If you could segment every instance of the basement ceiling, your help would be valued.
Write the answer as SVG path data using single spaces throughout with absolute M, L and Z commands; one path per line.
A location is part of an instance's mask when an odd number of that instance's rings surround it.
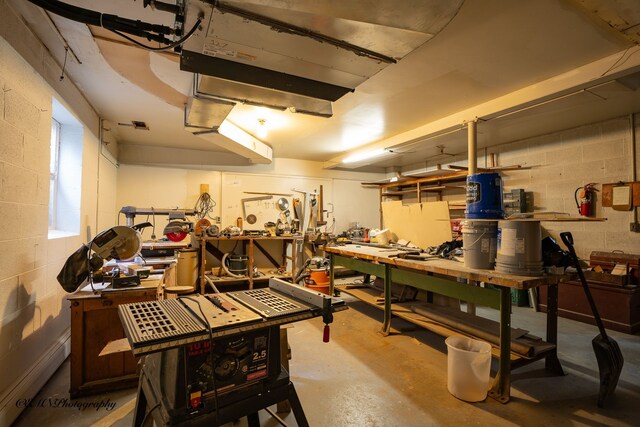
M 446 11 L 438 10 L 438 1 L 412 1 L 407 4 L 432 10 L 433 35 L 420 14 L 398 10 L 393 3 L 361 2 L 361 10 L 349 7 L 352 1 L 301 2 L 282 0 L 258 1 L 233 1 L 234 5 L 260 10 L 289 10 L 277 16 L 281 21 L 295 15 L 302 26 L 331 21 L 332 25 L 316 27 L 338 38 L 348 33 L 349 25 L 369 26 L 393 34 L 398 31 L 418 38 L 402 50 L 397 63 L 366 71 L 364 79 L 351 82 L 355 89 L 332 103 L 332 117 L 317 117 L 244 104 L 234 106 L 227 119 L 255 136 L 266 129 L 266 135 L 258 138 L 273 148 L 273 156 L 326 162 L 394 137 L 397 145 L 412 141 L 411 151 L 355 166 L 360 169 L 406 167 L 437 155 L 442 145 L 449 153 L 465 153 L 466 131 L 450 131 L 438 138 L 437 125 L 417 143 L 415 136 L 402 142 L 400 136 L 453 115 L 619 53 L 621 59 L 613 71 L 624 70 L 627 75 L 639 70 L 632 69 L 640 12 L 640 4 L 633 0 L 610 2 L 591 0 L 540 0 L 527 2 L 493 0 L 461 2 L 461 7 Z M 120 162 L 140 163 L 169 164 L 175 149 L 184 151 L 190 159 L 197 152 L 220 152 L 221 156 L 206 156 L 210 165 L 250 165 L 249 161 L 226 150 L 216 143 L 220 135 L 196 136 L 184 129 L 185 115 L 184 106 L 193 92 L 194 74 L 180 70 L 178 54 L 148 52 L 135 47 L 110 32 L 49 15 L 79 61 L 69 56 L 65 72 L 108 123 L 120 147 Z M 479 123 L 480 146 L 528 137 L 640 110 L 637 88 L 620 83 L 592 90 L 596 95 L 579 90 L 554 102 L 500 116 Z M 133 19 L 172 26 L 173 15 L 143 8 L 141 2 L 118 0 L 107 2 L 69 0 L 71 4 Z M 8 0 L 43 41 L 60 65 L 64 62 L 64 43 L 44 18 L 44 11 L 23 0 Z M 145 121 L 149 132 L 116 125 L 134 120 Z M 352 40 L 355 44 L 367 41 L 361 35 Z M 364 20 L 362 10 L 370 11 Z

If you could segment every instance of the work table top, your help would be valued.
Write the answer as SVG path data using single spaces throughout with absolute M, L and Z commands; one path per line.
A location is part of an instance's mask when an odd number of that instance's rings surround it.
M 126 287 L 115 289 L 108 283 L 99 282 L 94 284 L 94 289 L 99 292 L 97 293 L 92 292 L 90 284 L 67 296 L 68 300 L 80 299 L 101 298 L 103 295 L 127 293 L 137 291 L 146 291 L 150 289 L 157 289 L 162 282 L 163 274 L 155 274 L 146 279 L 142 279 L 139 286 Z
M 325 252 L 350 257 L 401 267 L 413 270 L 428 272 L 459 278 L 519 289 L 525 289 L 558 283 L 563 276 L 551 275 L 546 275 L 538 277 L 516 275 L 490 270 L 473 269 L 465 267 L 463 262 L 444 259 L 413 260 L 398 258 L 397 255 L 406 251 L 378 247 L 353 244 L 349 244 L 342 246 L 325 246 Z

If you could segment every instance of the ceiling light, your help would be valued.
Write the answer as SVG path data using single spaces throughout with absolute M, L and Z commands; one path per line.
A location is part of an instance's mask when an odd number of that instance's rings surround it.
M 379 149 L 357 153 L 347 157 L 342 160 L 342 163 L 354 163 L 359 161 L 366 160 L 371 158 L 380 156 L 385 154 L 388 152 L 383 148 Z
M 261 139 L 265 139 L 268 131 L 266 125 L 266 119 L 262 118 L 261 118 L 259 119 L 258 120 L 258 125 L 256 129 L 256 136 Z
M 257 139 L 245 131 L 229 121 L 225 119 L 218 128 L 218 132 L 222 135 L 248 148 L 252 148 L 256 143 Z
M 257 164 L 270 164 L 273 159 L 273 152 L 271 147 L 228 120 L 225 119 L 216 129 L 212 129 L 196 132 L 193 134 L 209 140 L 219 147 L 222 148 L 247 159 L 252 163 Z M 217 136 L 221 134 L 224 138 Z

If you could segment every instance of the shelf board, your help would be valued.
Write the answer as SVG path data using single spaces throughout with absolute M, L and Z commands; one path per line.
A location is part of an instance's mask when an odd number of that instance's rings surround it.
M 217 236 L 213 237 L 205 236 L 198 237 L 197 239 L 203 241 L 215 241 L 219 240 L 224 241 L 228 240 L 232 241 L 241 240 L 253 240 L 260 241 L 279 240 L 283 241 L 302 240 L 304 236 L 298 235 L 294 235 L 290 236 Z
M 396 316 L 445 337 L 453 335 L 467 334 L 455 328 L 453 323 L 437 321 L 412 311 L 411 307 L 420 303 L 417 301 L 410 301 L 408 302 L 395 302 L 391 304 L 392 316 Z M 532 358 L 539 358 L 544 356 L 544 354 L 555 349 L 555 345 L 549 344 L 540 340 L 531 340 L 527 334 L 517 339 L 512 339 L 512 350 L 510 354 L 510 358 L 512 362 L 518 362 L 522 360 L 532 360 Z M 381 291 L 371 287 L 355 288 L 347 289 L 346 287 L 336 287 L 342 292 L 349 294 L 363 302 L 378 309 L 383 310 L 384 305 L 382 301 L 383 295 Z M 538 354 L 534 357 L 514 352 L 513 345 L 515 341 L 532 346 L 539 346 L 540 350 Z M 496 344 L 492 344 L 492 356 L 498 359 L 500 355 L 499 348 Z M 460 315 L 470 317 L 472 316 L 462 312 Z M 492 322 L 487 319 L 481 318 L 485 322 Z
M 417 193 L 416 190 L 413 190 L 409 191 L 405 191 L 391 192 L 387 192 L 381 193 L 381 196 L 385 197 L 394 196 L 403 196 L 407 194 Z
M 429 192 L 439 192 L 448 188 L 445 186 L 435 186 L 433 187 L 426 187 L 420 188 L 420 191 Z
M 457 172 L 439 175 L 408 180 L 400 183 L 397 182 L 393 183 L 386 183 L 378 184 L 379 188 L 384 188 L 404 186 L 415 185 L 419 183 L 433 183 L 442 184 L 446 182 L 455 182 L 466 181 L 467 173 L 466 171 L 460 171 L 462 172 Z

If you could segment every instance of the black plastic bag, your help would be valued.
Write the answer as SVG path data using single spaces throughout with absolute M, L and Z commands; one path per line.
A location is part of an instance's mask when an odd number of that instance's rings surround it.
M 95 254 L 89 259 L 88 255 L 89 251 L 89 247 L 84 243 L 80 248 L 73 253 L 67 260 L 57 277 L 58 281 L 64 290 L 69 293 L 74 292 L 89 276 L 93 272 L 101 268 L 104 260 Z
M 548 266 L 565 267 L 571 265 L 571 259 L 566 251 L 551 237 L 545 237 L 542 241 L 542 248 L 543 262 L 544 266 Z

